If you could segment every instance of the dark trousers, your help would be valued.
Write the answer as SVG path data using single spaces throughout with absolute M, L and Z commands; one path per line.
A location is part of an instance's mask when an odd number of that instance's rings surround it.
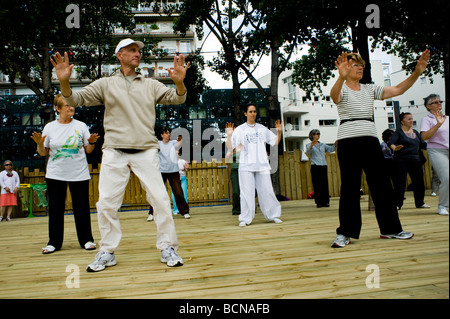
M 90 214 L 89 193 L 89 180 L 83 181 L 70 182 L 50 179 L 46 179 L 49 204 L 49 240 L 48 245 L 54 246 L 56 250 L 61 249 L 64 235 L 64 222 L 65 204 L 67 191 L 67 187 L 69 187 L 72 199 L 73 210 L 77 234 L 79 244 L 83 248 L 86 243 L 94 240 L 92 235 Z
M 232 185 L 232 212 L 235 216 L 240 214 L 240 196 L 239 179 L 239 175 L 238 168 L 232 168 L 230 173 L 230 177 Z
M 314 195 L 315 203 L 319 206 L 329 206 L 329 190 L 328 186 L 327 165 L 311 165 L 311 175 L 314 191 Z
M 394 178 L 394 187 L 396 202 L 398 207 L 400 208 L 403 206 L 404 196 L 406 188 L 406 183 L 407 173 L 409 173 L 412 182 L 415 205 L 418 209 L 420 207 L 424 204 L 425 188 L 423 174 L 422 164 L 419 160 L 403 161 L 394 160 L 394 167 L 395 171 Z
M 362 173 L 363 169 L 367 177 L 366 178 L 375 206 L 375 213 L 381 234 L 394 234 L 402 231 L 402 227 L 399 218 L 395 200 L 394 193 L 390 179 L 386 171 L 383 161 L 384 159 L 380 144 L 378 139 L 374 137 L 357 137 L 339 140 L 337 153 L 341 172 L 341 190 L 339 206 L 339 217 L 340 225 L 336 233 L 358 239 L 360 234 L 362 223 L 360 200 L 360 192 Z
M 161 173 L 163 179 L 164 185 L 168 179 L 169 180 L 169 184 L 173 193 L 177 207 L 181 215 L 184 215 L 189 213 L 189 208 L 188 204 L 185 199 L 183 190 L 181 186 L 181 181 L 179 172 L 175 172 L 171 173 Z M 150 205 L 149 214 L 153 214 L 153 207 L 151 206 Z

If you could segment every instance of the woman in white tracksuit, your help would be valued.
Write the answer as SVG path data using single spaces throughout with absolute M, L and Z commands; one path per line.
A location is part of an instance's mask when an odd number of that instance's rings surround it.
M 263 214 L 267 220 L 277 223 L 283 222 L 279 218 L 281 215 L 281 206 L 276 197 L 273 190 L 270 174 L 271 169 L 266 150 L 266 143 L 272 146 L 278 145 L 281 139 L 282 130 L 281 121 L 277 120 L 275 125 L 279 135 L 276 135 L 264 126 L 255 122 L 257 114 L 256 105 L 250 104 L 246 107 L 244 114 L 247 118 L 246 122 L 235 129 L 233 123 L 226 124 L 227 140 L 227 147 L 231 150 L 235 149 L 240 152 L 239 161 L 239 179 L 241 210 L 239 217 L 240 222 L 239 226 L 244 227 L 251 223 L 255 215 L 255 188 L 257 193 L 260 207 Z

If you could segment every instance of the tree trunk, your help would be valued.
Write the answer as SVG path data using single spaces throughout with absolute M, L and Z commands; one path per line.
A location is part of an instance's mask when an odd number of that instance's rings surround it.
M 449 63 L 450 59 L 450 37 L 448 36 L 447 36 L 445 45 L 444 58 L 444 69 L 445 89 L 445 99 L 444 97 L 445 105 L 445 113 L 447 116 L 450 115 L 450 108 L 449 104 L 450 96 L 450 67 Z
M 236 127 L 241 124 L 241 102 L 240 85 L 238 77 L 238 70 L 233 70 L 231 75 L 232 79 L 233 91 L 233 114 L 235 127 Z
M 42 76 L 43 92 L 45 93 L 41 96 L 41 100 L 43 108 L 42 107 L 41 116 L 44 120 L 45 124 L 50 121 L 54 120 L 55 116 L 53 110 L 53 105 L 54 91 L 52 85 L 52 68 L 50 60 L 49 45 L 48 39 L 45 44 L 45 49 L 43 54 L 43 58 L 42 65 L 43 63 Z

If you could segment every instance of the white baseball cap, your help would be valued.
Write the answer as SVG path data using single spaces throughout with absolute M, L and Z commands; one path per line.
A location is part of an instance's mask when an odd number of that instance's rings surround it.
M 115 52 L 115 54 L 122 48 L 130 45 L 134 43 L 137 44 L 140 49 L 141 49 L 144 47 L 144 43 L 140 41 L 135 41 L 129 38 L 123 40 L 121 40 L 116 47 Z

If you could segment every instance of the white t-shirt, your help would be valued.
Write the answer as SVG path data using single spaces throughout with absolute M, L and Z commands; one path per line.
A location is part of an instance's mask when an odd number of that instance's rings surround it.
M 88 139 L 90 135 L 87 125 L 80 121 L 73 119 L 69 124 L 61 124 L 56 120 L 49 123 L 45 126 L 42 135 L 47 136 L 44 142 L 44 147 L 50 148 L 47 166 L 46 178 L 65 181 L 80 181 L 89 180 L 91 177 L 89 172 L 87 160 L 84 147 L 89 144 Z
M 177 140 L 170 140 L 167 144 L 162 141 L 158 141 L 160 150 L 159 152 L 160 162 L 160 169 L 162 173 L 171 173 L 179 171 L 178 166 L 178 157 L 176 153 L 176 146 Z
M 277 136 L 271 131 L 261 124 L 257 123 L 252 127 L 245 123 L 236 128 L 233 133 L 231 139 L 233 149 L 239 147 L 237 146 L 242 145 L 242 149 L 240 150 L 239 161 L 239 171 L 246 171 L 259 172 L 269 170 L 271 170 L 266 149 L 266 144 L 274 146 L 277 140 Z
M 351 90 L 344 82 L 344 84 L 341 90 L 341 99 L 337 106 L 339 116 L 340 120 L 368 118 L 373 118 L 374 114 L 374 100 L 382 100 L 382 96 L 384 91 L 384 86 L 381 86 L 373 84 L 360 84 L 360 91 Z M 338 127 L 337 138 L 339 140 L 346 138 L 369 136 L 378 137 L 375 124 L 373 121 L 361 120 L 347 121 Z

